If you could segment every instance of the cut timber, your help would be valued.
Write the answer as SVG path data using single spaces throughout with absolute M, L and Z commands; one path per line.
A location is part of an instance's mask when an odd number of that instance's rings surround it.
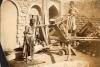
M 56 63 L 56 62 L 53 55 L 51 54 L 50 49 L 47 49 L 47 51 L 50 56 L 52 63 Z

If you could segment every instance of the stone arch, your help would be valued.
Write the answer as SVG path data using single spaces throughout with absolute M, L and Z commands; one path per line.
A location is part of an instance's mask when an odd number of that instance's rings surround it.
M 1 8 L 3 4 L 9 1 L 10 2 L 14 5 L 15 5 L 15 6 L 17 10 L 17 16 L 19 16 L 19 12 L 21 11 L 20 7 L 16 1 L 14 0 L 5 0 L 3 3 L 2 1 Z
M 18 18 L 19 12 L 17 11 L 19 11 L 17 6 L 15 2 L 8 0 L 4 2 L 3 2 L 1 6 L 1 17 L 2 15 L 1 20 L 1 33 L 2 31 L 1 36 L 1 43 L 3 44 L 3 48 L 6 49 L 12 49 L 16 48 L 17 44 L 17 38 L 16 37 L 18 29 L 17 28 Z
M 28 10 L 27 17 L 27 21 L 26 26 L 29 22 L 31 17 L 31 10 L 34 9 L 32 12 L 34 12 L 34 10 L 37 11 L 38 14 L 41 19 L 42 13 L 42 11 L 40 5 L 32 3 L 34 4 L 30 6 Z M 35 12 L 35 14 L 36 14 L 36 13 Z
M 49 9 L 49 18 L 52 18 L 58 16 L 59 12 L 58 14 L 58 10 L 53 4 Z
M 40 6 L 36 4 L 31 6 L 29 13 L 31 10 L 32 9 L 37 9 L 35 10 L 39 13 L 38 14 L 34 13 L 39 16 L 39 20 L 42 21 L 41 19 L 42 15 L 42 11 Z M 41 40 L 44 40 L 43 34 L 41 28 L 38 29 L 38 30 L 40 34 L 39 37 Z
M 30 8 L 34 8 L 38 10 L 40 16 L 41 16 L 41 12 L 42 14 L 41 9 L 38 5 L 35 5 Z
M 28 13 L 29 15 L 32 14 L 40 16 L 42 15 L 42 13 L 41 9 L 39 5 L 32 5 L 29 10 Z

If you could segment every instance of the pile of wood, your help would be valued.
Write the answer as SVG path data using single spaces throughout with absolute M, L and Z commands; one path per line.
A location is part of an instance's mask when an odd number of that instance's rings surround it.
M 79 41 L 80 44 L 78 45 L 77 49 L 87 54 L 94 56 L 99 56 L 100 54 L 100 48 L 99 50 L 100 46 L 100 41 Z M 100 38 L 100 36 L 99 29 L 94 26 L 93 25 L 93 24 L 89 22 L 90 23 L 85 24 L 85 25 L 79 32 L 78 34 L 77 32 L 77 36 L 86 37 L 96 37 Z
M 80 43 L 77 48 L 77 50 L 78 50 L 89 55 L 94 56 L 100 56 L 100 48 L 99 50 L 100 46 L 100 42 L 96 41 L 81 41 L 78 43 Z
M 99 29 L 96 27 L 90 22 L 89 22 L 85 24 L 80 30 L 77 34 L 77 36 L 88 37 L 100 37 L 100 32 L 99 31 L 100 29 Z

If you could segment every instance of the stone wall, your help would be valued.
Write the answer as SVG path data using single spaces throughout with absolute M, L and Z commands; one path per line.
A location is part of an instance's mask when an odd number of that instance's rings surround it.
M 21 0 L 17 0 L 17 2 L 19 5 L 21 9 L 20 12 L 18 22 L 19 20 L 18 24 L 18 28 L 17 37 L 17 41 L 18 45 L 20 43 L 22 46 L 23 42 L 23 35 L 24 37 L 23 32 L 26 24 L 27 25 L 29 22 L 29 12 L 32 6 L 36 5 L 40 5 L 38 6 L 42 7 L 42 0 L 33 1 L 31 0 L 25 0 L 27 1 Z
M 44 1 L 48 3 L 43 5 L 42 2 L 43 4 L 43 0 L 5 0 L 4 1 L 1 6 L 2 8 L 2 6 L 6 1 L 10 1 L 11 3 L 15 5 L 18 11 L 17 12 L 17 18 L 16 31 L 17 29 L 16 33 L 17 31 L 16 36 L 16 45 L 23 45 L 23 33 L 25 25 L 27 25 L 29 22 L 29 13 L 31 9 L 32 6 L 37 5 L 41 8 L 41 10 L 45 12 L 46 13 L 44 13 L 46 17 L 45 21 L 47 22 L 47 25 L 49 20 L 48 17 L 49 9 L 53 4 L 57 9 L 58 11 L 60 16 L 66 15 L 68 12 L 69 7 L 69 3 L 71 0 L 60 0 L 62 1 L 58 0 L 44 0 Z M 87 18 L 96 17 L 93 19 L 89 19 L 92 21 L 95 26 L 100 27 L 100 22 L 99 24 L 100 20 L 100 12 L 98 11 L 100 11 L 99 7 L 100 9 L 99 5 L 100 7 L 99 3 L 100 1 L 98 0 L 94 0 L 93 4 L 92 2 L 91 4 L 92 0 L 85 1 L 83 0 L 72 0 L 74 1 L 75 1 L 75 7 L 78 9 L 81 16 L 85 16 L 86 18 L 82 17 L 86 20 L 83 20 L 86 22 L 82 22 L 84 21 L 80 18 L 81 19 L 78 19 L 77 25 L 79 30 L 85 23 L 86 23 L 88 19 Z M 42 7 L 45 6 L 44 8 Z M 7 44 L 2 44 L 5 45 Z M 8 46 L 10 45 L 9 43 Z M 9 36 L 8 34 L 7 36 Z
M 68 14 L 69 6 L 70 1 L 74 1 L 75 3 L 75 7 L 78 9 L 79 13 L 79 14 L 76 21 L 78 31 L 79 30 L 87 23 L 90 22 L 94 23 L 93 24 L 93 25 L 99 28 L 100 28 L 100 0 L 63 0 L 62 2 L 62 6 L 61 10 L 62 8 L 61 12 L 62 10 L 62 15 L 67 15 Z
M 14 49 L 14 48 L 17 48 L 11 45 L 15 45 L 16 46 L 16 45 L 18 46 L 23 44 L 23 31 L 24 31 L 25 26 L 29 21 L 28 21 L 29 19 L 28 19 L 28 16 L 29 16 L 29 11 L 33 5 L 39 5 L 40 7 L 42 7 L 42 0 L 37 0 L 37 1 L 34 1 L 34 0 L 6 0 L 2 3 L 1 8 L 3 8 L 3 6 L 2 5 L 5 4 L 6 2 L 8 2 L 8 1 L 15 5 L 18 11 L 17 11 L 17 23 L 13 25 L 16 25 L 16 38 L 14 38 L 14 41 L 16 39 L 16 43 L 14 44 L 11 43 L 11 44 L 8 44 L 8 42 L 5 44 L 6 41 L 3 42 L 3 40 L 5 38 L 5 39 L 8 39 L 13 42 L 13 39 L 4 37 L 1 38 L 2 42 L 1 42 L 3 45 L 6 45 L 3 47 L 4 49 L 8 48 L 8 49 Z M 3 34 L 4 36 L 10 36 L 8 34 L 4 34 L 5 32 L 3 32 L 1 33 L 1 37 Z M 1 9 L 1 12 L 4 12 L 3 10 Z M 1 22 L 1 26 L 2 26 L 2 23 L 4 23 L 4 22 Z M 4 25 L 5 29 L 7 28 Z M 13 32 L 12 33 L 10 32 L 11 34 L 13 34 Z M 11 17 L 8 17 L 8 19 Z M 6 47 L 6 46 L 9 46 L 9 47 Z M 8 25 L 10 27 L 10 25 Z M 10 46 L 12 46 L 11 48 Z M 6 22 L 9 23 L 9 22 Z M 3 28 L 0 28 L 3 29 Z M 7 12 L 5 11 L 5 12 Z M 6 5 L 5 5 L 6 6 Z M 9 10 L 9 9 L 8 9 Z M 5 23 L 6 24 L 6 23 Z M 9 31 L 9 30 L 8 30 Z
M 47 21 L 48 23 L 49 19 L 47 17 L 48 17 L 49 7 L 53 5 L 55 5 L 55 6 L 58 10 L 60 12 L 59 10 L 61 9 L 59 7 L 61 6 L 57 3 L 54 3 L 54 1 L 49 1 L 51 0 L 46 1 L 48 0 L 4 0 L 1 6 L 3 9 L 3 6 L 2 5 L 9 1 L 10 2 L 16 6 L 17 10 L 17 20 L 16 24 L 13 25 L 16 25 L 16 38 L 15 37 L 14 40 L 16 39 L 16 42 L 15 45 L 20 46 L 18 45 L 23 45 L 23 35 L 24 37 L 23 33 L 26 24 L 27 25 L 29 22 L 29 17 L 30 11 L 32 7 L 32 6 L 36 5 L 39 6 L 43 14 L 43 10 L 45 15 L 46 16 L 45 21 L 48 25 Z M 13 45 L 13 48 L 12 46 L 11 49 L 12 49 L 16 48 L 14 47 L 14 44 L 5 44 L 3 41 L 2 43 L 3 45 L 8 46 Z M 13 41 L 13 39 L 8 38 L 10 41 Z M 2 37 L 1 39 L 2 41 L 4 37 Z M 48 4 L 46 3 L 45 2 L 50 2 Z M 1 8 L 1 12 L 4 12 L 2 10 Z M 5 36 L 10 36 L 6 34 Z M 9 50 L 10 48 L 10 47 L 7 47 Z M 43 4 L 43 1 L 44 1 L 44 3 L 46 4 Z M 3 23 L 5 22 L 1 22 L 1 24 Z M 1 36 L 3 35 L 5 34 L 1 34 Z M 11 27 L 8 25 L 7 25 L 7 26 Z M 14 32 L 10 33 L 13 34 L 13 33 Z M 10 18 L 9 16 L 8 19 Z M 1 32 L 4 33 L 6 32 Z M 6 47 L 2 47 L 5 48 L 6 48 Z M 7 23 L 9 23 L 8 21 Z M 6 27 L 5 28 L 6 30 Z
M 83 28 L 83 25 L 84 27 L 86 23 L 87 24 L 89 22 L 91 22 L 93 25 L 95 27 L 99 29 L 100 29 L 100 18 L 96 18 L 94 17 L 90 18 L 84 17 L 79 17 L 79 19 L 78 17 L 76 21 L 77 27 L 77 31 L 78 31 Z M 98 32 L 99 32 L 99 31 L 98 30 Z
M 100 16 L 100 11 L 99 13 L 100 9 L 100 0 L 63 0 L 62 3 L 63 3 L 62 6 L 62 14 L 63 12 L 62 16 L 63 15 L 67 14 L 69 9 L 69 5 L 70 1 L 74 1 L 75 2 L 75 6 L 78 10 L 80 15 L 83 16 L 85 16 L 89 18 L 93 17 L 100 18 L 99 14 Z

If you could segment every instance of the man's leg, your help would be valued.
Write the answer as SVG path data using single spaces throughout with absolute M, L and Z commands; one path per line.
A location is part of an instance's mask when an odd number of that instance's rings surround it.
M 69 61 L 71 58 L 71 42 L 69 42 L 68 47 L 68 56 L 67 60 Z
M 67 49 L 68 47 L 68 53 L 67 60 L 68 62 L 71 58 L 71 44 L 72 44 L 70 40 L 71 34 L 72 33 L 68 33 L 68 45 Z
M 34 52 L 34 42 L 33 38 L 31 38 L 30 45 L 30 52 L 31 60 L 33 60 Z

